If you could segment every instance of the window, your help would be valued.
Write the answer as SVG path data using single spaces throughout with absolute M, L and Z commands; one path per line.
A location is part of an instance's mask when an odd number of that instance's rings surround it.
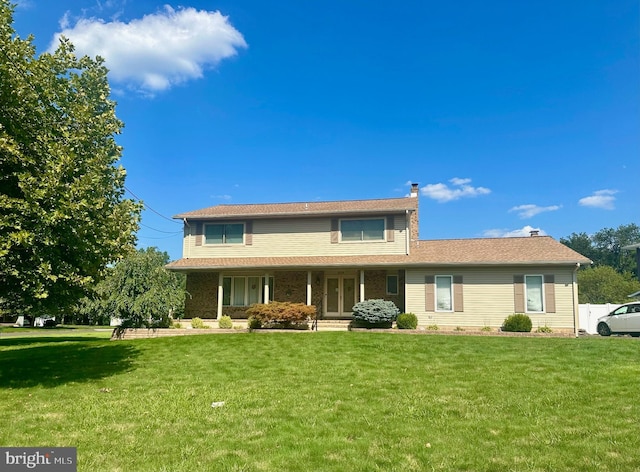
M 525 275 L 526 307 L 526 312 L 544 312 L 544 303 L 543 280 L 543 275 Z
M 341 240 L 346 242 L 353 241 L 385 241 L 385 226 L 384 219 L 379 219 L 340 220 Z
M 398 276 L 396 275 L 387 275 L 386 282 L 386 294 L 389 295 L 397 295 L 398 293 Z
M 264 293 L 265 277 L 253 276 L 229 276 L 223 278 L 222 287 L 223 285 L 223 306 L 249 306 L 255 303 L 264 303 Z M 269 277 L 269 298 L 272 299 L 273 295 L 274 280 L 273 277 Z
M 205 244 L 243 244 L 244 223 L 235 223 L 233 224 L 206 224 L 204 232 L 205 234 Z
M 452 276 L 435 276 L 436 294 L 436 311 L 453 311 Z

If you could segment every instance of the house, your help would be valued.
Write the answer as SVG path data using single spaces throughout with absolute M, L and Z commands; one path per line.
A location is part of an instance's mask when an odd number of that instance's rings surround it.
M 188 297 L 185 307 L 186 317 L 217 318 L 223 315 L 239 318 L 245 317 L 245 309 L 254 303 L 276 301 L 300 302 L 316 306 L 319 318 L 349 319 L 355 302 L 376 298 L 391 300 L 403 311 L 416 313 L 420 326 L 498 328 L 511 313 L 528 313 L 535 327 L 545 325 L 555 330 L 577 332 L 578 306 L 576 271 L 580 265 L 591 263 L 588 259 L 549 237 L 534 235 L 530 237 L 439 240 L 420 240 L 418 236 L 418 185 L 413 183 L 409 197 L 371 200 L 309 202 L 295 203 L 219 205 L 176 215 L 184 224 L 183 258 L 169 264 L 168 269 L 186 273 Z

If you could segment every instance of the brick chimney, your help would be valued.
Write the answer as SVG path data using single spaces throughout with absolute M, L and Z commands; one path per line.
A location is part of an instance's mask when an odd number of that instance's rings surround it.
M 419 224 L 418 205 L 419 183 L 411 183 L 410 198 L 416 198 L 416 209 L 410 213 L 410 246 L 415 248 L 418 244 L 419 236 Z
M 417 183 L 412 183 L 411 186 L 410 197 L 416 197 L 418 196 L 419 188 L 419 184 Z

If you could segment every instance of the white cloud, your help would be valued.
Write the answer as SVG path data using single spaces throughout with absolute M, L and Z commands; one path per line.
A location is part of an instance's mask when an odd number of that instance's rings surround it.
M 514 237 L 528 237 L 531 235 L 531 231 L 538 231 L 538 234 L 542 236 L 546 235 L 546 232 L 545 232 L 539 228 L 535 228 L 529 225 L 527 225 L 522 228 L 513 230 L 503 229 L 495 229 L 485 230 L 482 235 L 485 237 L 493 238 Z
M 193 79 L 202 78 L 204 69 L 215 67 L 222 60 L 237 54 L 238 49 L 248 47 L 243 37 L 219 11 L 212 12 L 190 8 L 182 8 L 175 10 L 168 5 L 163 10 L 126 23 L 118 21 L 105 22 L 100 19 L 81 19 L 71 28 L 67 14 L 61 20 L 61 32 L 55 35 L 48 50 L 53 51 L 58 44 L 60 35 L 68 37 L 76 48 L 77 55 L 102 56 L 110 72 L 109 79 L 149 94 L 167 89 L 174 85 Z
M 590 196 L 582 198 L 578 201 L 579 205 L 584 206 L 604 209 L 609 210 L 613 210 L 614 208 L 615 197 L 613 196 L 619 191 L 610 189 L 605 189 L 594 192 L 594 194 Z
M 510 209 L 509 212 L 518 212 L 518 216 L 521 218 L 530 218 L 540 213 L 559 210 L 562 207 L 559 205 L 555 205 L 544 207 L 532 204 L 526 204 L 522 205 L 516 206 Z
M 482 187 L 474 187 L 470 185 L 471 179 L 463 179 L 455 177 L 449 181 L 452 185 L 451 187 L 446 184 L 441 183 L 433 184 L 429 184 L 421 188 L 422 195 L 442 203 L 466 197 L 476 197 L 476 196 L 489 194 L 492 190 Z
M 224 194 L 220 195 L 211 195 L 211 198 L 216 199 L 228 201 L 232 199 L 232 196 L 227 194 Z

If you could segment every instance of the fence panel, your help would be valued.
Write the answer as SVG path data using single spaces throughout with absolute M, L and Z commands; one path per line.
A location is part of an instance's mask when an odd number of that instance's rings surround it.
M 597 334 L 597 320 L 622 305 L 618 304 L 611 304 L 579 304 L 579 328 L 584 330 L 590 334 Z

